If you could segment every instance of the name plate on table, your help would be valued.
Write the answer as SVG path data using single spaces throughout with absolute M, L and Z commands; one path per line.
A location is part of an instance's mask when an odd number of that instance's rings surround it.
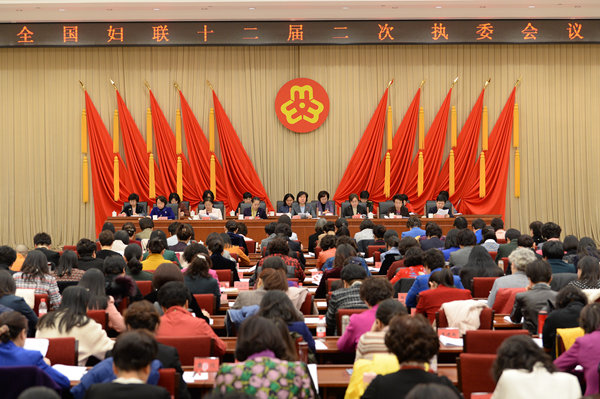
M 438 336 L 443 336 L 441 335 L 451 338 L 462 338 L 461 336 L 458 328 L 439 328 L 438 331 Z
M 218 372 L 219 366 L 219 359 L 216 357 L 194 357 L 194 372 L 198 374 L 202 373 L 211 372 Z
M 239 290 L 249 290 L 249 281 L 237 281 L 235 282 L 234 283 L 234 288 L 236 288 Z

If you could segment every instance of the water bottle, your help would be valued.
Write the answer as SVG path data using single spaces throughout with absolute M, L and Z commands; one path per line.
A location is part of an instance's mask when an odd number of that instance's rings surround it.
M 342 332 L 341 330 L 340 335 L 343 335 L 350 322 L 350 316 L 348 315 L 343 315 L 342 317 L 341 324 Z
M 322 338 L 324 339 L 326 335 L 326 324 L 325 320 L 324 315 L 320 315 L 319 318 L 316 329 L 317 338 Z
M 42 298 L 38 308 L 38 315 L 40 318 L 48 313 L 48 309 L 45 298 Z

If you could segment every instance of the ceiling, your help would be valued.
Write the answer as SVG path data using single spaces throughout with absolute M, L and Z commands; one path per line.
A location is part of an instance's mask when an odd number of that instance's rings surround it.
M 0 1 L 0 23 L 13 22 L 110 21 L 228 20 L 299 20 L 402 19 L 521 18 L 600 18 L 600 1 L 596 0 L 433 0 L 415 0 L 385 1 L 365 0 L 361 1 L 341 0 L 315 1 L 248 0 L 226 1 L 222 0 L 202 1 L 179 0 L 175 1 L 142 0 L 114 1 L 57 1 L 49 0 L 27 1 Z

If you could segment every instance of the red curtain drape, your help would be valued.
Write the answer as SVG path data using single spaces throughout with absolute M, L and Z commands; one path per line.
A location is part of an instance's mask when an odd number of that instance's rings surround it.
M 500 214 L 505 216 L 506 188 L 509 168 L 511 139 L 513 124 L 513 116 L 516 88 L 513 89 L 490 135 L 488 145 L 485 162 L 486 195 L 482 198 L 479 197 L 479 162 L 473 163 L 470 175 L 469 184 L 464 192 L 463 197 L 458 209 L 464 214 Z
M 483 104 L 485 89 L 482 89 L 481 93 L 471 111 L 457 139 L 457 143 L 455 151 L 455 190 L 454 194 L 450 196 L 450 200 L 455 206 L 461 198 L 466 187 L 470 184 L 469 175 L 477 154 L 477 148 L 481 124 Z M 449 191 L 449 159 L 446 160 L 438 177 L 434 195 L 443 190 Z
M 419 197 L 418 192 L 418 155 L 413 161 L 410 168 L 406 186 L 403 192 L 408 195 L 411 204 L 416 213 L 421 213 L 427 200 L 435 199 L 435 183 L 438 176 L 443 155 L 447 129 L 452 87 L 448 93 L 431 126 L 427 133 L 425 140 L 424 156 L 423 191 Z
M 196 185 L 202 192 L 210 188 L 210 154 L 209 143 L 202 129 L 185 98 L 182 92 L 179 90 L 182 113 L 182 118 L 190 164 L 190 170 Z M 227 194 L 226 183 L 223 176 L 223 170 L 217 158 L 215 163 L 216 185 L 216 200 L 223 201 L 228 209 L 234 209 L 237 204 L 230 204 Z
M 164 115 L 151 90 L 149 90 L 151 105 L 152 119 L 157 152 L 162 174 L 167 190 L 159 194 L 169 197 L 170 192 L 177 192 L 177 166 L 176 141 L 175 136 L 168 123 Z M 182 166 L 183 200 L 190 201 L 192 207 L 197 206 L 201 199 L 202 192 L 196 187 L 195 183 L 191 177 L 190 166 L 185 156 L 181 153 Z
M 119 166 L 119 174 L 120 182 L 119 186 L 120 198 L 118 201 L 114 201 L 114 186 L 113 179 L 114 163 L 113 144 L 110 136 L 91 99 L 86 90 L 85 97 L 87 120 L 87 126 L 89 142 L 90 160 L 92 175 L 92 184 L 95 212 L 96 236 L 100 233 L 102 226 L 106 219 L 113 211 L 120 212 L 123 204 L 130 192 L 130 183 L 125 165 L 118 154 Z
M 216 94 L 213 89 L 213 100 L 215 111 L 215 116 L 221 151 L 222 164 L 227 187 L 227 192 L 230 204 L 235 204 L 234 207 L 242 200 L 243 193 L 247 191 L 265 201 L 268 210 L 274 210 L 264 187 L 234 128 L 231 123 Z
M 357 194 L 374 186 L 376 179 L 376 171 L 381 160 L 381 154 L 386 115 L 388 95 L 388 89 L 386 89 L 376 109 L 351 158 L 334 195 L 333 199 L 338 206 L 344 201 L 348 200 L 349 195 L 353 193 Z
M 149 197 L 149 172 L 148 168 L 149 160 L 146 143 L 129 111 L 118 90 L 116 92 L 117 98 L 120 129 L 122 133 L 123 142 L 127 165 L 127 170 L 131 179 L 131 189 L 140 196 L 141 201 L 153 202 Z M 155 189 L 156 193 L 163 193 L 167 191 L 159 169 L 155 163 L 154 167 L 155 177 Z
M 385 162 L 385 157 L 380 163 L 377 170 L 374 184 L 369 190 L 371 195 L 371 199 L 375 202 L 380 202 L 388 200 L 396 194 L 401 193 L 408 177 L 407 172 L 412 158 L 414 147 L 418 118 L 421 89 L 418 89 L 395 134 L 392 144 L 390 170 L 390 197 L 384 196 Z

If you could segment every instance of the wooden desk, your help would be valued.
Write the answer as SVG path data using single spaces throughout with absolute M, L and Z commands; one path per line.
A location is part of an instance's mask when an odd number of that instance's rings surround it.
M 496 329 L 521 329 L 523 328 L 521 323 L 517 323 L 507 322 L 504 318 L 505 316 L 509 316 L 510 315 L 502 314 L 495 314 L 494 317 L 493 328 Z
M 213 232 L 223 233 L 226 221 L 222 220 L 185 220 L 185 222 L 191 224 L 195 233 L 195 238 L 204 241 L 208 235 Z M 297 235 L 299 240 L 306 245 L 308 244 L 308 237 L 315 233 L 315 224 L 318 219 L 294 219 L 292 222 L 292 229 Z M 277 216 L 272 218 L 256 220 L 242 220 L 248 226 L 248 237 L 259 243 L 267 236 L 264 230 L 265 225 L 269 223 L 277 220 Z M 373 219 L 374 224 L 382 224 L 388 229 L 393 229 L 400 233 L 407 230 L 406 224 L 407 218 L 401 219 Z M 139 232 L 138 217 L 110 217 L 105 221 L 113 223 L 115 229 L 120 230 L 125 222 L 133 222 Z M 439 219 L 437 218 L 430 219 L 426 218 L 421 218 L 423 228 L 428 221 L 434 221 L 439 224 L 445 235 L 453 226 L 454 218 Z M 501 215 L 462 215 L 468 220 L 469 224 L 475 219 L 481 218 L 489 225 L 492 219 Z M 168 226 L 174 221 L 168 220 L 154 220 L 155 229 L 163 230 L 168 236 Z M 359 230 L 361 219 L 348 219 L 349 229 L 352 236 Z

